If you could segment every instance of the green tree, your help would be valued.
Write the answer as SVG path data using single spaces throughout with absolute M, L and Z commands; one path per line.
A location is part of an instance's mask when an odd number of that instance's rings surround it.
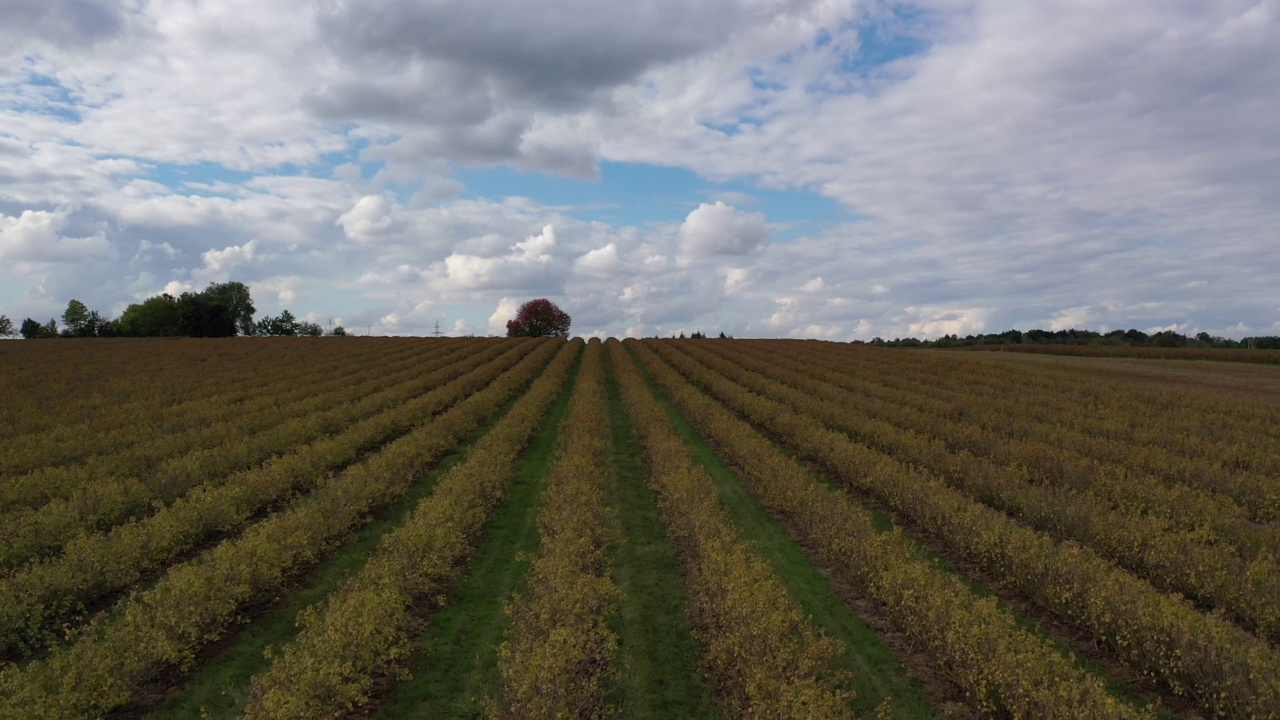
M 0 337 L 11 337 L 17 334 L 17 332 L 11 319 L 4 315 L 0 315 Z
M 294 315 L 286 309 L 282 311 L 280 315 L 276 317 L 266 316 L 256 324 L 256 334 L 270 336 L 295 336 L 299 334 L 300 324 Z
M 182 294 L 177 301 L 180 309 L 182 334 L 192 337 L 231 337 L 237 334 L 237 324 L 229 308 L 221 299 L 207 292 L 195 293 L 188 292 Z
M 520 307 L 515 318 L 507 323 L 507 337 L 568 337 L 571 321 L 570 316 L 546 298 L 539 298 L 525 303 Z
M 31 318 L 26 318 L 22 323 L 20 331 L 24 339 L 37 339 L 54 338 L 58 336 L 56 321 L 52 319 L 46 324 L 41 324 L 37 321 Z
M 330 336 L 339 337 L 343 336 L 347 336 L 348 334 L 344 327 L 340 325 L 333 327 L 329 334 Z
M 256 328 L 254 320 L 255 309 L 248 286 L 239 282 L 228 282 L 224 283 L 211 283 L 202 294 L 215 304 L 223 306 L 234 324 L 237 332 L 242 335 L 254 335 Z
M 142 303 L 129 305 L 117 323 L 119 334 L 136 337 L 177 336 L 184 334 L 184 312 L 177 299 L 167 293 L 149 298 Z
M 68 304 L 67 308 L 62 317 L 65 327 L 64 334 L 69 337 L 85 337 L 90 335 L 90 311 L 82 301 L 73 298 Z
M 324 328 L 318 324 L 306 321 L 302 321 L 298 323 L 297 336 L 320 337 L 324 335 Z

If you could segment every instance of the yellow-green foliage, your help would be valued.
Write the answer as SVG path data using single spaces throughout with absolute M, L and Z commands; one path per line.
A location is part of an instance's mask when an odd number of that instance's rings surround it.
M 33 720 L 97 717 L 129 702 L 140 689 L 166 672 L 188 668 L 200 648 L 222 636 L 249 604 L 272 599 L 294 572 L 310 564 L 353 528 L 368 521 L 371 512 L 396 500 L 432 464 L 467 437 L 510 397 L 536 377 L 562 343 L 538 341 L 514 368 L 445 413 L 386 446 L 364 464 L 353 466 L 337 476 L 326 478 L 302 501 L 257 523 L 239 537 L 219 545 L 190 562 L 172 568 L 154 587 L 128 596 L 113 613 L 99 617 L 73 644 L 55 650 L 23 667 L 9 666 L 0 672 L 0 719 Z M 370 615 L 382 608 L 364 608 Z
M 433 387 L 423 370 L 435 370 L 472 353 L 461 347 L 441 358 L 401 358 L 388 368 L 334 370 L 336 377 L 317 384 L 291 382 L 282 392 L 265 389 L 269 396 L 239 404 L 236 417 L 179 433 L 165 434 L 162 429 L 131 427 L 128 431 L 151 438 L 74 464 L 61 464 L 0 481 L 0 525 L 9 530 L 0 537 L 0 567 L 16 567 L 30 560 L 55 553 L 72 537 L 101 530 L 150 514 L 201 484 L 215 482 L 338 431 L 357 421 L 396 406 Z M 211 399 L 205 406 L 213 416 L 228 411 Z M 287 402 L 294 385 L 301 385 L 302 399 Z M 456 376 L 458 369 L 444 377 Z
M 1159 516 L 1117 509 L 1103 498 L 1130 498 L 1144 490 L 1157 497 L 1164 495 L 1128 475 L 1095 478 L 1084 493 L 1030 474 L 1020 461 L 1006 467 L 975 456 L 952 434 L 943 441 L 928 437 L 906 422 L 904 427 L 868 417 L 864 405 L 839 387 L 811 380 L 813 369 L 804 374 L 780 369 L 778 363 L 754 362 L 734 355 L 727 359 L 707 351 L 708 344 L 685 343 L 677 346 L 709 368 L 748 386 L 755 392 L 777 401 L 901 462 L 926 470 L 968 495 L 1050 533 L 1080 541 L 1115 562 L 1164 588 L 1176 589 L 1197 602 L 1223 610 L 1243 626 L 1274 641 L 1280 641 L 1280 568 L 1269 549 L 1246 554 L 1226 542 L 1209 542 L 1200 526 L 1180 531 Z M 1230 517 L 1218 514 L 1218 529 L 1238 530 L 1237 537 L 1264 534 L 1242 516 Z M 1023 452 L 1025 459 L 1053 457 L 1051 448 L 1041 448 L 1042 454 Z M 1200 503 L 1202 525 L 1217 504 Z M 994 439 L 982 444 L 994 447 Z
M 897 626 L 921 643 L 982 711 L 1022 718 L 1130 718 L 1143 716 L 1110 696 L 1101 681 L 1075 667 L 1048 644 L 1018 627 L 1013 617 L 999 611 L 993 600 L 975 597 L 962 582 L 920 559 L 898 533 L 878 534 L 868 513 L 845 495 L 808 478 L 804 468 L 778 451 L 773 444 L 716 402 L 698 392 L 651 352 L 649 343 L 629 343 L 651 374 L 688 418 L 736 468 L 765 507 L 784 516 L 820 558 L 883 606 Z M 785 421 L 773 412 L 770 420 Z
M 514 476 L 520 452 L 535 433 L 565 384 L 582 342 L 540 341 L 545 349 L 560 349 L 557 355 L 525 395 L 475 445 L 464 460 L 450 469 L 438 482 L 432 494 L 417 505 L 402 525 L 387 535 L 362 570 L 334 594 L 324 606 L 304 612 L 299 619 L 302 630 L 292 643 L 276 654 L 270 667 L 253 679 L 245 718 L 310 720 L 341 716 L 368 703 L 376 681 L 401 674 L 412 645 L 412 631 L 419 614 L 438 604 L 472 549 L 472 544 Z
M 644 448 L 664 524 L 680 552 L 684 563 L 691 618 L 709 676 L 715 681 L 728 718 L 849 718 L 848 694 L 838 688 L 838 674 L 832 670 L 831 661 L 843 651 L 839 642 L 816 631 L 769 566 L 739 537 L 720 506 L 715 483 L 696 462 L 617 341 L 609 341 L 610 356 L 616 370 L 624 404 Z
M 607 548 L 615 539 L 611 530 L 608 505 L 603 486 L 608 476 L 611 438 L 606 411 L 602 343 L 593 339 L 586 348 L 567 419 L 561 427 L 557 457 L 547 479 L 537 520 L 541 540 L 540 553 L 532 559 L 527 589 L 507 606 L 509 620 L 502 645 L 498 649 L 498 665 L 502 683 L 499 698 L 488 704 L 490 716 L 513 720 L 592 719 L 613 716 L 617 710 L 606 705 L 605 696 L 617 678 L 617 636 L 608 625 L 621 595 L 610 575 Z
M 140 521 L 119 526 L 106 533 L 81 535 L 68 543 L 61 555 L 26 567 L 0 580 L 0 653 L 14 649 L 39 648 L 55 637 L 59 626 L 73 619 L 79 607 L 97 595 L 124 588 L 215 532 L 231 530 L 267 506 L 293 493 L 310 491 L 331 470 L 342 467 L 388 439 L 400 435 L 470 395 L 516 364 L 529 348 L 502 343 L 437 369 L 426 367 L 422 384 L 390 391 L 391 397 L 372 396 L 373 406 L 362 402 L 350 404 L 349 427 L 272 459 L 261 465 L 197 488 L 173 504 Z M 360 420 L 360 416 L 375 408 L 382 411 Z
M 831 475 L 873 494 L 950 547 L 978 563 L 1001 582 L 1088 633 L 1128 663 L 1178 694 L 1194 699 L 1207 710 L 1220 716 L 1264 718 L 1280 716 L 1280 652 L 1218 616 L 1203 614 L 1182 598 L 1165 594 L 1076 543 L 1056 541 L 1046 534 L 1028 529 L 1002 513 L 977 503 L 926 473 L 858 443 L 810 418 L 727 380 L 672 349 L 650 343 L 640 351 L 655 360 L 648 348 L 655 346 L 664 357 L 727 405 L 771 431 L 801 454 L 821 464 Z M 711 401 L 714 411 L 727 416 L 725 407 Z

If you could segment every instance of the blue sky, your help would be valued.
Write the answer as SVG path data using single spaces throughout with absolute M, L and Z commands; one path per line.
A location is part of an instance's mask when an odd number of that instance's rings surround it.
M 110 315 L 149 295 L 233 279 L 249 283 L 260 311 L 337 321 L 378 334 L 426 334 L 442 319 L 451 335 L 499 332 L 515 303 L 548 296 L 574 314 L 577 333 L 622 336 L 722 330 L 738 335 L 860 339 L 1042 327 L 1135 327 L 1238 336 L 1280 332 L 1274 228 L 1280 226 L 1280 141 L 1265 118 L 1280 116 L 1280 6 L 1273 0 L 1171 6 L 1154 0 L 1076 5 L 983 0 L 900 2 L 713 0 L 698 5 L 660 0 L 616 6 L 579 0 L 343 3 L 154 0 L 143 6 L 100 0 L 64 7 L 37 0 L 15 0 L 0 42 L 0 312 L 12 318 L 57 316 L 73 296 Z

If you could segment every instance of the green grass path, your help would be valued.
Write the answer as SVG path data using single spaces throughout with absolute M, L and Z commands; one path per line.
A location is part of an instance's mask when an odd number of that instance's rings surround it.
M 617 700 L 623 717 L 632 720 L 700 719 L 717 717 L 712 695 L 698 664 L 698 647 L 690 632 L 677 554 L 661 523 L 640 447 L 622 404 L 611 363 L 606 363 L 608 410 L 613 442 L 610 466 L 613 472 L 606 489 L 623 541 L 611 550 L 613 578 L 625 595 L 613 628 L 619 635 L 619 658 L 622 674 Z
M 850 673 L 845 687 L 857 694 L 852 707 L 860 714 L 871 714 L 888 697 L 894 718 L 941 718 L 921 688 L 913 682 L 896 656 L 884 646 L 872 628 L 843 602 L 827 578 L 811 564 L 805 552 L 757 501 L 656 385 L 643 367 L 636 363 L 648 386 L 666 410 L 697 461 L 702 464 L 715 482 L 723 504 L 733 522 L 774 570 L 816 626 L 844 643 L 846 651 L 837 661 L 837 667 Z
M 524 454 L 517 475 L 494 516 L 480 537 L 464 578 L 452 592 L 447 607 L 433 615 L 422 642 L 410 663 L 410 678 L 397 684 L 373 716 L 389 720 L 401 718 L 482 718 L 484 698 L 495 695 L 498 682 L 496 647 L 502 642 L 506 618 L 503 606 L 523 587 L 529 564 L 523 556 L 537 552 L 539 537 L 535 521 L 546 475 L 554 458 L 560 424 L 566 417 L 572 390 L 563 391 Z M 581 361 L 581 354 L 565 386 L 573 389 Z
M 380 519 L 358 530 L 351 539 L 332 553 L 309 573 L 298 588 L 281 603 L 247 625 L 185 684 L 181 690 L 145 716 L 157 720 L 173 718 L 235 718 L 247 696 L 250 678 L 270 665 L 264 653 L 268 647 L 282 648 L 297 635 L 296 615 L 304 609 L 322 601 L 360 570 L 383 536 L 401 524 L 408 512 L 432 491 L 438 478 L 466 455 L 466 451 L 489 429 L 491 423 L 484 426 L 413 486 L 405 497 L 381 515 Z M 511 400 L 495 418 L 501 416 L 515 401 Z
M 915 537 L 911 529 L 902 537 L 917 555 L 939 570 L 957 576 L 975 595 L 995 598 L 1003 610 L 1009 613 L 1021 627 L 1052 644 L 1055 649 L 1074 663 L 1102 679 L 1111 694 L 1130 705 L 1153 710 L 1160 720 L 1175 717 L 1162 703 L 1152 703 L 1152 698 L 1139 692 L 1132 683 L 1111 672 L 1099 662 L 1078 652 L 1055 633 L 1046 628 L 1036 619 L 1021 611 L 1000 594 L 967 574 Z M 767 511 L 754 500 L 732 472 L 723 466 L 718 457 L 662 393 L 643 366 L 637 362 L 637 366 L 652 390 L 675 420 L 678 429 L 696 453 L 707 458 L 702 462 L 718 464 L 729 480 L 723 481 L 711 464 L 708 468 L 720 487 L 723 500 L 732 507 L 731 496 L 744 495 L 744 501 L 766 518 L 770 517 Z M 789 448 L 772 438 L 755 423 L 751 423 L 764 437 L 769 438 L 777 450 L 808 469 L 810 477 L 832 488 L 847 492 L 841 483 L 830 481 L 812 462 L 798 456 Z M 874 526 L 881 532 L 891 531 L 897 525 L 875 505 L 869 505 L 855 494 L 855 498 L 872 516 Z M 903 714 L 898 708 L 898 698 L 894 694 L 895 718 L 920 717 L 925 715 Z M 801 604 L 821 624 L 821 620 L 801 596 Z

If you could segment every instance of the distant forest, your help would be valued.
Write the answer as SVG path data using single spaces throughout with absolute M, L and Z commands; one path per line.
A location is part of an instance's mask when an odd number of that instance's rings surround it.
M 1191 337 L 1170 330 L 1149 334 L 1135 329 L 1110 331 L 1105 334 L 1088 330 L 1071 329 L 1054 331 L 1034 329 L 1025 331 L 1009 330 L 999 333 L 960 336 L 953 334 L 945 335 L 935 340 L 922 340 L 910 337 L 887 340 L 878 337 L 866 343 L 874 346 L 916 348 L 950 348 L 1011 345 L 1182 348 L 1267 349 L 1280 349 L 1280 336 L 1245 337 L 1241 340 L 1212 336 L 1204 331 Z

